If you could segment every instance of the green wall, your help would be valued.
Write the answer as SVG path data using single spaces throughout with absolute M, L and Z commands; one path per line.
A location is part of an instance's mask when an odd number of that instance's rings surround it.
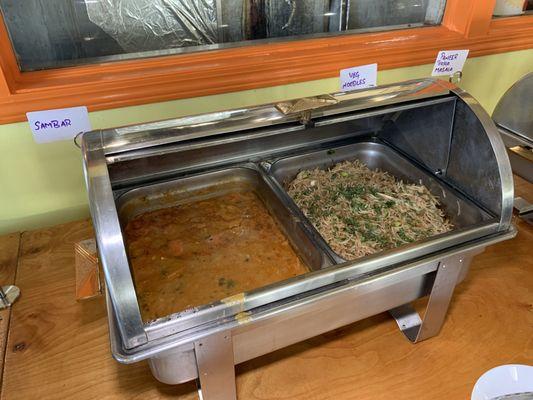
M 39 145 L 34 142 L 27 123 L 0 125 L 0 233 L 37 228 L 86 217 L 88 213 L 87 200 L 84 185 L 79 150 L 70 142 L 59 142 Z M 210 96 L 95 112 L 89 115 L 94 129 L 104 128 L 172 118 L 293 98 L 338 91 L 338 78 L 322 80 L 227 94 Z M 474 96 L 491 113 L 499 99 L 512 83 L 527 73 L 533 71 L 533 49 L 469 59 L 464 68 L 464 77 L 460 85 Z M 428 76 L 431 71 L 431 64 L 379 72 L 378 83 L 383 84 Z

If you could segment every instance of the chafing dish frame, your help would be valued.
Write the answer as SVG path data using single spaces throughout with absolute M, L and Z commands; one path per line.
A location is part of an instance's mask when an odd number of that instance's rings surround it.
M 492 117 L 501 135 L 503 141 L 507 148 L 510 162 L 514 172 L 529 182 L 533 184 L 533 101 L 531 97 L 533 90 L 533 72 L 525 75 L 511 86 L 501 98 L 494 110 Z M 533 220 L 533 214 L 529 211 L 529 221 Z
M 272 105 L 229 111 L 136 126 L 91 132 L 83 135 L 82 146 L 84 169 L 94 227 L 107 285 L 108 313 L 113 354 L 119 362 L 128 363 L 148 359 L 154 375 L 165 383 L 177 383 L 199 378 L 204 398 L 235 398 L 233 365 L 380 312 L 390 310 L 402 331 L 414 343 L 439 333 L 454 287 L 466 273 L 470 259 L 488 245 L 514 236 L 516 232 L 511 224 L 513 189 L 511 170 L 504 146 L 491 119 L 474 99 L 460 89 L 443 81 L 424 79 L 379 87 L 359 92 L 334 94 L 339 103 L 299 114 L 283 115 Z M 457 242 L 448 249 L 431 242 L 415 259 L 394 264 L 395 251 L 385 252 L 317 271 L 254 291 L 255 301 L 250 301 L 244 310 L 242 301 L 225 302 L 222 317 L 217 319 L 204 319 L 196 310 L 179 316 L 189 322 L 183 325 L 170 318 L 159 320 L 154 324 L 143 324 L 137 302 L 115 202 L 122 189 L 132 184 L 126 173 L 116 172 L 111 179 L 109 169 L 120 163 L 164 156 L 185 149 L 190 152 L 202 148 L 202 140 L 209 138 L 220 144 L 240 143 L 247 140 L 280 141 L 289 135 L 307 135 L 308 128 L 328 125 L 335 122 L 397 114 L 417 107 L 416 101 L 428 105 L 439 104 L 452 97 L 459 100 L 463 108 L 482 128 L 488 140 L 490 161 L 495 165 L 498 185 L 488 181 L 491 190 L 481 188 L 481 194 L 496 197 L 497 209 L 493 230 L 465 243 Z M 429 300 L 423 320 L 407 303 L 428 294 Z M 318 325 L 313 323 L 312 310 L 337 307 L 338 311 Z M 340 140 L 348 134 L 339 131 L 337 136 L 324 138 L 319 134 L 307 139 L 317 145 L 324 141 Z M 288 333 L 287 323 L 291 318 L 299 319 L 310 329 L 303 331 L 291 324 L 294 333 Z M 267 338 L 275 331 L 264 330 L 269 323 L 276 324 L 282 337 L 273 342 Z M 190 165 L 181 165 L 181 172 L 194 171 L 200 161 L 191 158 Z M 348 298 L 352 308 L 354 298 L 366 305 L 349 312 L 345 305 Z M 261 148 L 248 156 L 258 163 L 264 155 Z M 142 185 L 150 175 L 151 165 L 146 162 L 146 177 L 139 177 L 137 184 Z M 211 168 L 211 155 L 207 152 L 203 158 L 203 168 Z M 262 331 L 262 335 L 253 335 L 254 330 Z M 289 152 L 290 144 L 282 143 Z

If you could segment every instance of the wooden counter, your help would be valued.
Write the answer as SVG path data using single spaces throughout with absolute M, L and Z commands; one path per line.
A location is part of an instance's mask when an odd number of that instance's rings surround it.
M 237 385 L 240 399 L 337 399 L 468 399 L 475 381 L 485 371 L 500 364 L 515 363 L 533 364 L 533 227 L 515 220 L 520 232 L 515 239 L 492 246 L 475 258 L 467 279 L 457 287 L 445 324 L 439 336 L 415 345 L 405 340 L 391 317 L 381 314 L 237 366 Z M 0 343 L 4 340 L 1 330 L 9 324 L 9 333 L 6 344 L 1 399 L 10 400 L 27 399 L 197 399 L 195 384 L 168 386 L 156 382 L 145 363 L 126 366 L 115 362 L 110 355 L 106 313 L 103 299 L 76 303 L 73 243 L 93 235 L 89 221 L 80 221 L 51 228 L 0 237 L 0 278 L 2 285 L 15 281 L 23 295 L 10 311 L 0 311 Z M 533 188 L 518 179 L 516 193 L 533 201 Z

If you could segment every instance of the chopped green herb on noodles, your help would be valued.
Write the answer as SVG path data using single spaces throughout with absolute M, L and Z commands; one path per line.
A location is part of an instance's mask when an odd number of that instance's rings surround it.
M 288 186 L 288 192 L 333 250 L 346 259 L 354 259 L 452 230 L 452 225 L 439 207 L 438 201 L 425 186 L 402 182 L 386 172 L 370 169 L 359 160 L 352 162 L 346 161 L 335 165 L 328 170 L 302 170 Z

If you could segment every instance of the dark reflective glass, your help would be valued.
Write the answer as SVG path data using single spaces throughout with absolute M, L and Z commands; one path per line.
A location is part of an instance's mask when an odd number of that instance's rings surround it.
M 21 70 L 25 71 L 130 58 L 148 57 L 190 51 L 197 51 L 245 45 L 259 41 L 286 40 L 372 30 L 380 30 L 440 24 L 445 6 L 446 0 L 84 0 L 0 0 L 0 6 Z

